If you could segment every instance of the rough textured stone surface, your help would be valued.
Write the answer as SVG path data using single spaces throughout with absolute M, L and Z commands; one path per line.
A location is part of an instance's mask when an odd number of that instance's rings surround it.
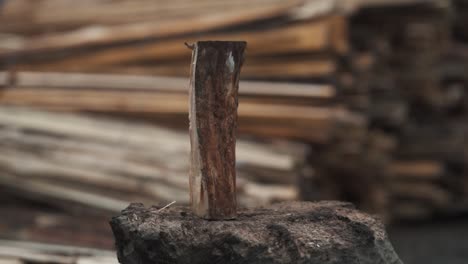
M 111 224 L 115 237 L 120 262 L 126 264 L 173 263 L 296 263 L 334 263 L 359 264 L 401 263 L 389 241 L 381 223 L 373 218 L 354 209 L 351 204 L 339 202 L 295 202 L 278 204 L 269 208 L 250 210 L 240 210 L 236 220 L 226 221 L 209 221 L 194 217 L 188 208 L 176 207 L 160 211 L 156 208 L 145 208 L 139 204 L 133 204 L 123 211 L 121 215 L 113 218 Z

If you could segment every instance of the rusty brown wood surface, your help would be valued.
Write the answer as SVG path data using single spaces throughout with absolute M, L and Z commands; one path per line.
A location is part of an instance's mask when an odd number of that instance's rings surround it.
M 235 152 L 237 121 L 238 88 L 240 69 L 242 65 L 246 42 L 202 41 L 194 44 L 193 49 L 190 87 L 190 109 L 189 113 L 190 125 L 191 153 L 190 185 L 192 206 L 194 213 L 201 217 L 211 219 L 233 219 L 236 215 L 236 191 Z

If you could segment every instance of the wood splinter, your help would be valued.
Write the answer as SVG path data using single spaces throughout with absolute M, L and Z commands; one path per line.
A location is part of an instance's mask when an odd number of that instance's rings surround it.
M 192 58 L 190 84 L 190 107 L 189 111 L 191 151 L 190 186 L 191 205 L 194 213 L 200 217 L 213 220 L 234 219 L 236 215 L 236 187 L 235 154 L 238 98 L 238 87 L 240 70 L 243 62 L 246 42 L 216 41 L 200 41 L 193 44 L 192 49 Z

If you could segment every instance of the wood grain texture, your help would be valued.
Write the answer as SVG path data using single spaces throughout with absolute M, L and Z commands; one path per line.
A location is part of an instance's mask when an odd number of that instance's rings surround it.
M 242 64 L 246 42 L 202 41 L 194 44 L 192 58 L 192 64 L 190 84 L 190 107 L 189 111 L 191 151 L 190 188 L 192 209 L 197 216 L 209 219 L 231 219 L 236 217 L 236 192 L 235 152 L 237 121 L 238 91 L 239 75 Z

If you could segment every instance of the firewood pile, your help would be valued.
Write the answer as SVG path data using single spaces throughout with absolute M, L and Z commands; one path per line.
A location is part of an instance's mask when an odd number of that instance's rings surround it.
M 0 107 L 0 143 L 2 150 L 0 157 L 0 209 L 3 217 L 0 223 L 0 230 L 3 238 L 31 240 L 106 248 L 112 248 L 113 242 L 107 220 L 132 202 L 141 202 L 148 205 L 188 204 L 189 194 L 189 158 L 190 146 L 188 133 L 171 130 L 146 123 L 91 115 L 46 112 L 35 109 Z M 237 145 L 237 189 L 239 206 L 261 206 L 277 201 L 297 200 L 296 179 L 305 166 L 303 158 L 307 149 L 305 145 L 281 140 L 257 141 L 239 139 Z M 18 221 L 18 216 L 25 220 Z
M 457 41 L 466 43 L 468 40 L 468 31 L 465 26 L 468 21 L 468 2 L 465 0 L 452 0 L 453 4 L 454 14 L 454 34 L 456 38 Z
M 0 262 L 7 264 L 40 263 L 74 264 L 115 264 L 119 263 L 113 251 L 107 250 L 101 250 L 92 248 L 82 247 L 66 246 L 54 244 L 49 244 L 33 242 L 25 242 L 10 240 L 0 240 Z
M 51 113 L 34 110 L 11 108 L 2 108 L 0 112 L 0 127 L 2 151 L 0 158 L 0 185 L 33 195 L 39 200 L 43 199 L 67 210 L 73 210 L 73 204 L 80 208 L 117 213 L 132 201 L 144 203 L 150 205 L 155 202 L 166 203 L 173 201 L 184 204 L 188 203 L 188 171 L 190 146 L 187 133 L 176 132 L 152 125 L 118 121 L 70 114 Z M 276 201 L 296 199 L 295 177 L 301 164 L 305 149 L 302 145 L 283 142 L 264 143 L 239 140 L 237 154 L 239 180 L 238 187 L 240 204 L 259 205 Z
M 2 108 L 0 112 L 1 142 L 4 151 L 0 162 L 3 186 L 10 186 L 67 210 L 77 207 L 114 211 L 129 200 L 169 202 L 175 200 L 182 202 L 189 198 L 181 187 L 186 185 L 188 139 L 185 132 L 170 132 L 161 126 L 187 130 L 189 64 L 191 51 L 184 45 L 199 40 L 244 40 L 248 42 L 247 55 L 242 71 L 239 95 L 239 132 L 250 139 L 239 145 L 239 193 L 244 204 L 261 204 L 295 197 L 294 183 L 298 180 L 301 199 L 343 199 L 355 202 L 360 208 L 379 213 L 387 219 L 427 218 L 436 213 L 453 213 L 468 209 L 467 140 L 467 96 L 468 40 L 466 26 L 468 4 L 463 1 L 409 0 L 359 0 L 351 1 L 305 0 L 196 1 L 178 0 L 140 1 L 5 0 L 0 8 L 0 105 L 34 107 L 47 110 L 92 113 L 85 116 Z
M 0 102 L 5 105 L 33 106 L 55 111 L 86 111 L 117 115 L 125 115 L 129 117 L 150 120 L 172 127 L 186 130 L 188 126 L 188 78 L 106 74 L 48 73 L 26 72 L 0 72 L 0 83 L 3 87 Z M 336 96 L 335 88 L 329 84 L 298 84 L 281 82 L 241 81 L 240 88 L 239 126 L 240 132 L 263 137 L 276 137 L 297 139 L 308 142 L 324 143 L 328 140 L 330 133 L 338 123 L 349 124 L 359 123 L 359 117 L 334 103 Z
M 0 32 L 5 34 L 0 42 L 0 58 L 4 67 L 13 67 L 20 70 L 133 73 L 152 75 L 188 76 L 190 65 L 190 50 L 183 44 L 202 39 L 233 40 L 244 40 L 249 43 L 248 62 L 243 69 L 242 78 L 257 79 L 320 79 L 332 75 L 336 66 L 332 55 L 346 51 L 344 17 L 332 13 L 333 4 L 322 1 L 317 5 L 310 1 L 287 0 L 244 0 L 231 2 L 210 0 L 201 2 L 182 0 L 174 2 L 165 0 L 157 1 L 142 0 L 138 1 L 60 1 L 51 0 L 37 1 L 22 0 L 20 1 L 5 1 L 0 20 Z
M 88 209 L 82 211 L 74 209 L 76 211 L 63 210 L 51 204 L 46 200 L 37 200 L 33 197 L 18 193 L 2 185 L 0 199 L 0 209 L 2 212 L 2 218 L 0 224 L 1 239 L 13 240 L 34 241 L 51 244 L 65 244 L 73 246 L 88 247 L 106 249 L 113 249 L 114 242 L 111 230 L 108 224 L 108 219 L 115 214 L 103 213 L 100 212 L 96 214 L 90 213 Z M 9 252 L 1 252 L 0 259 L 7 256 L 2 255 Z
M 414 14 L 408 10 L 409 20 L 399 33 L 393 36 L 396 40 L 388 63 L 394 70 L 397 89 L 402 98 L 407 113 L 398 125 L 381 124 L 397 138 L 398 145 L 394 152 L 394 160 L 389 168 L 393 178 L 390 185 L 395 216 L 425 218 L 435 212 L 456 213 L 461 209 L 467 210 L 468 184 L 466 156 L 468 127 L 467 103 L 468 66 L 465 47 L 458 47 L 457 40 L 452 36 L 450 11 L 444 6 L 417 10 L 422 14 Z
M 453 11 L 448 2 L 417 4 L 406 6 L 365 8 L 350 17 L 349 28 L 350 52 L 343 60 L 338 78 L 337 89 L 348 109 L 364 114 L 369 123 L 367 136 L 356 157 L 351 159 L 346 158 L 352 151 L 341 153 L 341 160 L 329 148 L 325 151 L 331 158 L 320 156 L 317 162 L 322 168 L 322 184 L 331 197 L 354 200 L 370 210 L 379 211 L 390 218 L 402 219 L 425 219 L 436 213 L 455 214 L 467 210 L 468 188 L 467 162 L 466 158 L 468 126 L 467 104 L 468 65 L 462 32 L 465 28 L 460 27 L 460 23 L 464 18 L 462 9 L 456 9 L 458 16 L 453 17 Z M 453 34 L 453 28 L 460 34 Z

